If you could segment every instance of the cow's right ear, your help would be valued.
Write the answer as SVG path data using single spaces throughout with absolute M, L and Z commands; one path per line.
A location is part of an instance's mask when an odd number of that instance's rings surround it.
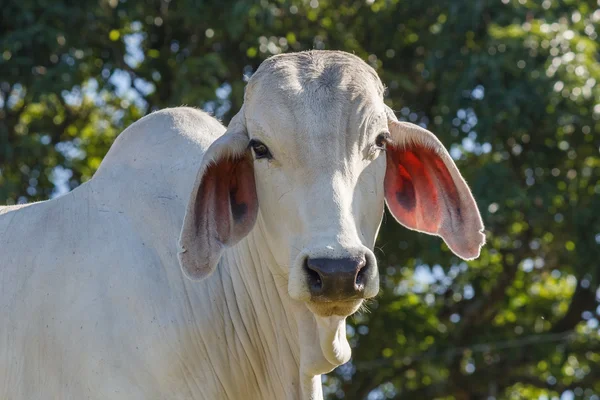
M 225 248 L 235 244 L 248 234 L 254 225 L 258 211 L 258 203 L 255 182 L 252 156 L 248 146 L 249 140 L 245 124 L 243 107 L 232 120 L 225 134 L 215 141 L 206 151 L 187 206 L 179 242 L 180 249 L 178 256 L 182 270 L 189 279 L 198 280 L 205 278 L 214 271 Z

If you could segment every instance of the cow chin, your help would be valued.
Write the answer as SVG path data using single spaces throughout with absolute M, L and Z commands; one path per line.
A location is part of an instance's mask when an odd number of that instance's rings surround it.
M 320 317 L 329 317 L 334 316 L 347 317 L 353 314 L 359 310 L 363 302 L 363 299 L 354 299 L 356 300 L 330 302 L 316 301 L 311 301 L 307 302 L 308 309 L 316 315 Z

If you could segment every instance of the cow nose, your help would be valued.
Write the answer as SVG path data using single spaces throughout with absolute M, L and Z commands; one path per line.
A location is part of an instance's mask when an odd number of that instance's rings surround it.
M 320 258 L 306 258 L 305 267 L 308 277 L 308 283 L 311 294 L 312 300 L 332 301 L 349 300 L 362 298 L 366 282 L 365 272 L 369 266 L 366 265 L 365 256 L 354 258 L 342 258 L 338 259 Z

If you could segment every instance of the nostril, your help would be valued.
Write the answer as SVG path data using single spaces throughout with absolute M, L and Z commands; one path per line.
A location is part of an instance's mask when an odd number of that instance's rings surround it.
M 365 286 L 367 279 L 368 266 L 364 262 L 361 267 L 360 265 L 357 273 L 355 281 L 355 285 L 357 290 L 363 290 Z
M 309 265 L 308 260 L 306 260 L 304 264 L 304 268 L 307 275 L 308 283 L 309 286 L 312 292 L 317 292 L 321 291 L 323 286 L 321 277 L 315 270 L 311 269 Z

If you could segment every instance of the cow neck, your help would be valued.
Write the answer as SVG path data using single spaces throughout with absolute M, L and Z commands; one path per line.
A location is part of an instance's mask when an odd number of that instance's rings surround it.
M 261 385 L 268 381 L 270 385 L 277 385 L 268 390 L 273 398 L 297 398 L 300 384 L 300 343 L 298 329 L 298 312 L 310 313 L 303 304 L 293 301 L 287 294 L 287 275 L 275 273 L 277 265 L 264 231 L 260 215 L 253 230 L 244 239 L 224 253 L 218 270 L 226 293 L 228 308 L 235 332 L 242 346 L 251 346 L 243 350 L 255 370 L 257 365 L 267 375 Z M 280 379 L 269 378 L 277 375 Z

